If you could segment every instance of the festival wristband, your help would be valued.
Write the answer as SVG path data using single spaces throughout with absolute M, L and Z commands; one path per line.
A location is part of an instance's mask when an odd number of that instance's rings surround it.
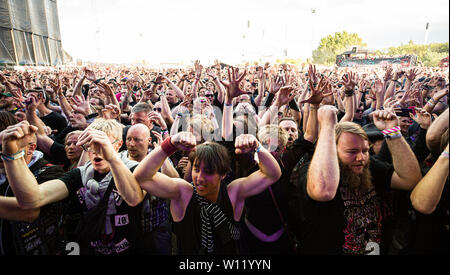
M 444 150 L 441 154 L 442 157 L 449 159 L 449 152 Z
M 1 157 L 3 161 L 11 161 L 16 160 L 22 158 L 25 154 L 25 150 L 22 150 L 14 154 L 10 155 L 8 155 L 1 153 Z
M 170 156 L 175 153 L 175 152 L 179 150 L 171 143 L 171 137 L 169 137 L 165 139 L 161 145 L 161 149 L 169 156 Z
M 382 132 L 385 138 L 389 139 L 393 139 L 402 137 L 401 131 L 399 126 L 397 126 L 392 128 L 384 130 Z

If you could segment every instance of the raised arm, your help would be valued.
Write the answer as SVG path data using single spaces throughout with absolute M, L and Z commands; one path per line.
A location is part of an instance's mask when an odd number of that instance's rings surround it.
M 171 178 L 158 172 L 161 167 L 167 158 L 178 150 L 190 151 L 196 146 L 196 140 L 194 135 L 189 132 L 182 132 L 165 140 L 160 147 L 155 148 L 150 154 L 145 157 L 134 171 L 134 175 L 142 188 L 154 196 L 171 200 L 171 213 L 174 219 L 177 220 L 184 215 L 184 211 L 189 201 L 193 191 L 192 185 L 182 179 Z
M 267 189 L 271 185 L 277 181 L 281 176 L 281 170 L 276 160 L 269 151 L 264 148 L 253 135 L 241 135 L 235 139 L 236 155 L 246 154 L 252 151 L 256 151 L 259 161 L 259 170 L 244 178 L 240 178 L 235 180 L 228 185 L 228 193 L 235 207 L 234 212 L 239 215 L 237 208 L 242 207 L 246 198 L 256 195 Z
M 389 150 L 391 154 L 394 168 L 394 172 L 391 181 L 391 186 L 393 189 L 408 190 L 412 190 L 422 177 L 418 161 L 412 150 L 404 138 L 402 137 L 399 129 L 393 127 L 399 127 L 399 122 L 398 117 L 392 112 L 384 110 L 378 110 L 373 113 L 374 124 L 381 131 L 387 130 L 394 133 L 386 140 Z
M 53 180 L 45 182 L 39 185 L 33 174 L 29 169 L 23 157 L 19 157 L 22 153 L 24 149 L 28 144 L 37 130 L 37 127 L 30 125 L 26 120 L 20 123 L 9 127 L 2 132 L 2 144 L 3 154 L 2 158 L 5 166 L 6 175 L 11 188 L 17 199 L 19 207 L 23 209 L 36 209 L 53 202 L 60 201 L 68 196 L 69 192 L 65 184 L 60 180 Z
M 434 153 L 438 153 L 440 150 L 441 137 L 444 132 L 449 128 L 449 109 L 447 108 L 431 125 L 428 129 L 426 136 L 426 143 L 429 150 Z
M 446 182 L 448 178 L 449 170 L 449 146 L 448 143 L 444 151 L 427 174 L 423 177 L 415 187 L 412 192 L 410 197 L 412 204 L 415 209 L 421 213 L 426 214 L 430 214 L 434 212 L 441 198 L 444 187 Z
M 144 194 L 138 183 L 130 170 L 123 162 L 120 158 L 119 155 L 115 149 L 110 139 L 105 132 L 90 128 L 87 128 L 79 137 L 77 144 L 77 146 L 86 145 L 92 148 L 97 155 L 102 158 L 108 163 L 118 192 L 127 204 L 133 207 L 139 204 L 144 198 Z
M 306 191 L 309 197 L 314 200 L 322 202 L 331 200 L 335 197 L 340 178 L 340 174 L 335 137 L 335 128 L 337 124 L 337 110 L 334 106 L 326 105 L 318 109 L 318 118 L 320 126 L 319 138 L 317 142 L 315 151 L 308 170 Z

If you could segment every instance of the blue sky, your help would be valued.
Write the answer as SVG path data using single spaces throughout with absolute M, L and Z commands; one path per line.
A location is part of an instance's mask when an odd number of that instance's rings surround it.
M 58 8 L 63 47 L 71 56 L 85 60 L 111 62 L 131 62 L 144 59 L 153 64 L 169 62 L 188 62 L 198 59 L 207 64 L 217 58 L 227 62 L 238 62 L 244 59 L 272 59 L 283 55 L 283 50 L 287 49 L 288 58 L 308 58 L 324 36 L 343 31 L 359 34 L 370 49 L 376 50 L 407 43 L 411 40 L 418 44 L 424 43 L 426 22 L 430 23 L 428 42 L 449 42 L 449 0 L 419 0 L 320 0 L 312 1 L 278 0 L 229 0 L 225 1 L 207 0 L 166 0 L 162 1 L 144 0 L 58 0 Z

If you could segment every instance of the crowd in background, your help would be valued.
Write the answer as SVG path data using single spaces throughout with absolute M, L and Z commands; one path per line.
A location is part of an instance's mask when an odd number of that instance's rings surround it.
M 343 68 L 308 65 L 270 64 L 232 66 L 218 62 L 206 67 L 197 60 L 191 67 L 159 69 L 114 65 L 93 65 L 89 67 L 31 68 L 0 72 L 0 138 L 2 155 L 0 165 L 0 254 L 67 254 L 67 244 L 78 243 L 82 254 L 153 254 L 164 255 L 187 254 L 242 254 L 246 255 L 303 254 L 413 254 L 448 253 L 449 216 L 448 193 L 448 68 L 404 67 L 395 65 Z

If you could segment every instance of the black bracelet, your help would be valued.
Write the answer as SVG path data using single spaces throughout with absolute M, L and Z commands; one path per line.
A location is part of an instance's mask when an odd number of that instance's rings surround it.
M 91 114 L 90 114 L 86 116 L 85 115 L 86 120 L 87 120 L 98 117 L 100 115 L 97 113 L 93 113 Z
M 345 90 L 344 92 L 346 97 L 347 96 L 353 96 L 355 92 L 354 92 L 353 88 L 352 90 Z

